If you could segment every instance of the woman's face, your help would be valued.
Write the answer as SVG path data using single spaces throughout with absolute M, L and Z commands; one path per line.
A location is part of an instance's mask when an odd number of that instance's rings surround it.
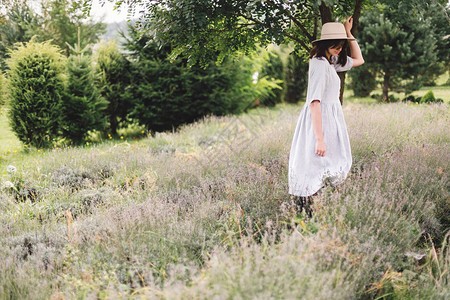
M 344 43 L 343 41 L 338 44 L 338 45 L 333 47 L 329 47 L 327 50 L 330 55 L 334 56 L 338 56 L 342 49 Z

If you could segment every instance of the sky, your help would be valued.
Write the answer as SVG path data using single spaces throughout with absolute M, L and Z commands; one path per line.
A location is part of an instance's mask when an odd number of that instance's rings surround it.
M 108 23 L 120 22 L 126 20 L 127 20 L 127 10 L 128 6 L 125 4 L 122 5 L 120 12 L 118 10 L 114 10 L 114 3 L 112 3 L 107 0 L 92 0 L 92 5 L 90 14 L 96 21 Z M 27 2 L 35 11 L 39 12 L 41 5 L 39 0 L 32 0 Z M 99 2 L 105 2 L 103 6 Z M 1 7 L 0 10 L 1 13 Z
M 90 14 L 96 21 L 101 21 L 106 23 L 110 23 L 123 21 L 127 19 L 127 5 L 122 5 L 120 12 L 118 10 L 114 10 L 114 4 L 106 0 L 103 6 L 100 5 L 100 0 L 93 0 L 93 2 Z

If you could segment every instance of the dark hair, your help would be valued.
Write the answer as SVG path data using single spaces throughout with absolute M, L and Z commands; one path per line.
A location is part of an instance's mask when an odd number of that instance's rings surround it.
M 313 44 L 313 48 L 311 49 L 309 58 L 312 59 L 311 58 L 315 56 L 318 57 L 325 57 L 330 63 L 331 65 L 331 61 L 327 59 L 325 52 L 329 47 L 334 48 L 338 47 L 343 41 L 341 53 L 340 51 L 338 58 L 337 63 L 343 66 L 347 63 L 347 53 L 348 41 L 344 39 L 335 39 L 333 40 L 326 40 L 318 41 Z

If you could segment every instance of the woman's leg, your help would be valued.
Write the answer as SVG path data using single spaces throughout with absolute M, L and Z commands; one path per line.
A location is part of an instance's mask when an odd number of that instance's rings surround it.
M 313 211 L 313 196 L 309 196 L 308 198 L 307 196 L 306 202 L 305 200 L 306 204 L 305 209 L 306 213 L 310 219 L 311 217 L 312 219 Z
M 295 196 L 294 199 L 295 206 L 297 213 L 301 213 L 304 211 L 306 215 L 310 218 L 312 218 L 313 212 L 312 203 L 313 205 L 312 197 L 314 196 L 303 197 L 299 196 Z

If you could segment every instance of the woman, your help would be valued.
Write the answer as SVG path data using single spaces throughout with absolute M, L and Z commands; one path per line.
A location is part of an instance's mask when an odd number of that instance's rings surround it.
M 297 196 L 296 201 L 301 210 L 304 206 L 309 216 L 312 217 L 311 204 L 311 196 L 315 195 L 324 185 L 324 180 L 329 180 L 332 185 L 336 186 L 346 178 L 352 163 L 351 149 L 343 113 L 339 98 L 340 92 L 340 79 L 336 72 L 347 71 L 353 67 L 362 65 L 364 61 L 359 47 L 351 32 L 353 20 L 350 16 L 343 24 L 334 22 L 323 24 L 320 39 L 314 41 L 310 56 L 307 96 L 305 104 L 300 114 L 291 147 L 289 162 L 289 194 Z M 347 56 L 346 49 L 349 44 L 351 52 L 351 57 Z

